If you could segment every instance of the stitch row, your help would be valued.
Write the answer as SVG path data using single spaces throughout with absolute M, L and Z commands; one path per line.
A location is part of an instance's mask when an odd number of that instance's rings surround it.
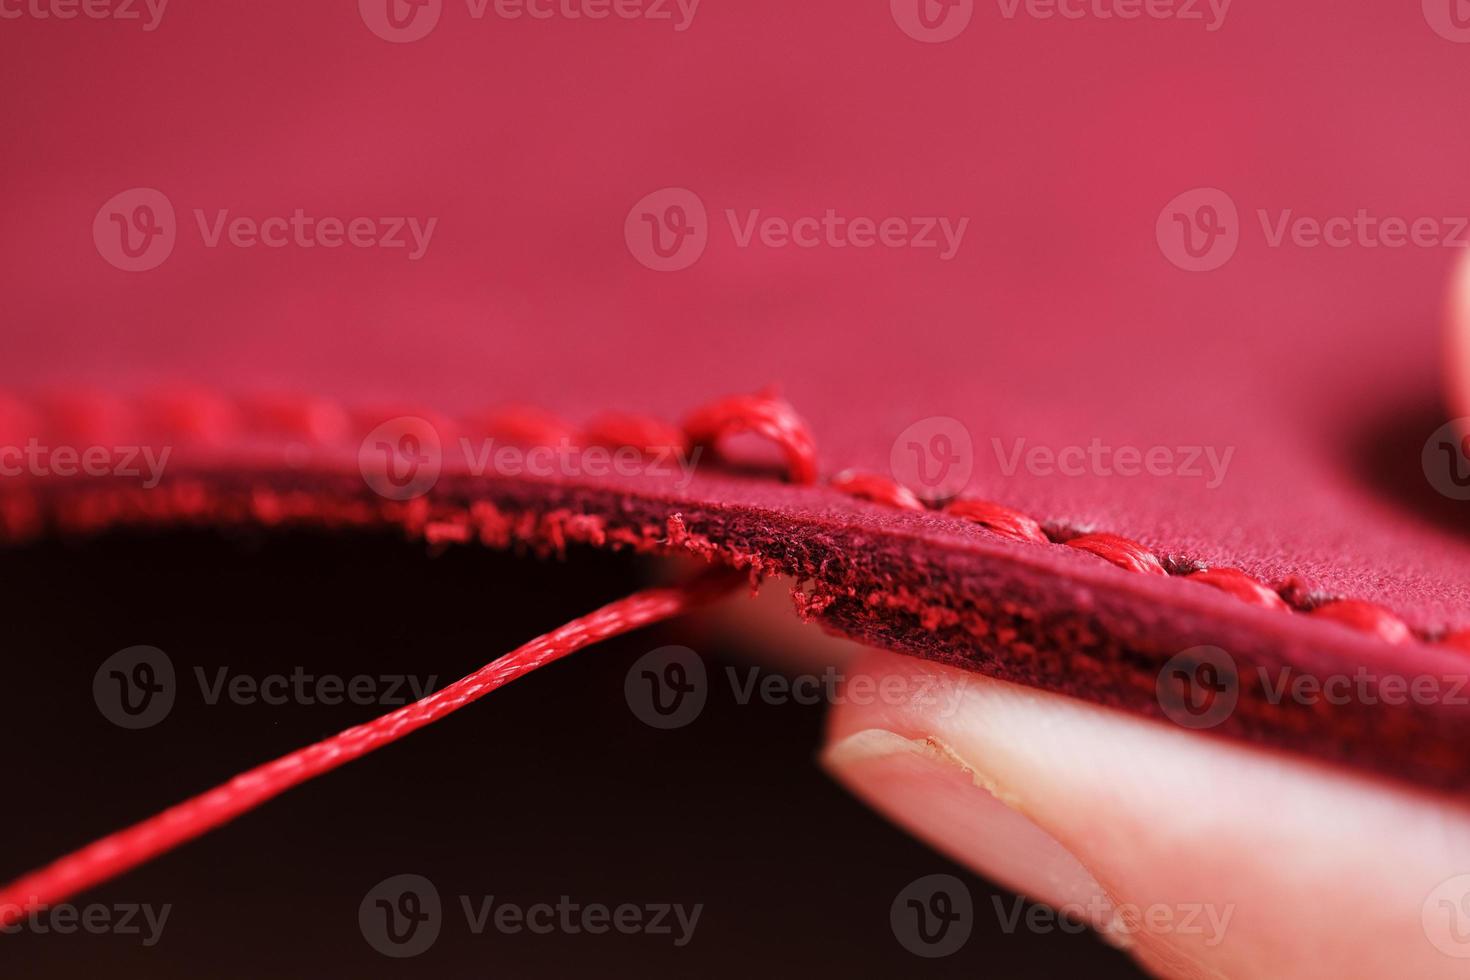
M 939 512 L 975 523 L 1005 538 L 1037 544 L 1057 544 L 1092 554 L 1124 570 L 1145 575 L 1170 576 L 1161 559 L 1135 540 L 1109 533 L 1049 536 L 1038 521 L 1016 510 L 989 501 L 961 498 L 947 502 Z M 1335 599 L 1303 608 L 1293 608 L 1277 591 L 1239 569 L 1224 567 L 1191 567 L 1176 576 L 1220 590 L 1247 604 L 1281 612 L 1297 612 L 1336 622 L 1396 645 L 1418 639 L 1405 621 L 1378 604 L 1356 599 Z M 754 430 L 778 442 L 788 459 L 797 461 L 787 471 L 793 483 L 816 483 L 814 440 L 792 406 L 769 392 L 754 399 L 726 400 L 712 414 L 708 409 L 700 418 L 716 417 L 725 420 L 725 431 Z M 907 511 L 927 512 L 931 509 L 908 488 L 894 480 L 874 474 L 847 470 L 836 475 L 827 484 L 851 496 Z M 1470 630 L 1461 630 L 1430 640 L 1470 651 Z M 706 432 L 691 429 L 690 437 L 699 443 Z
M 1048 536 L 1036 520 L 1002 505 L 975 499 L 956 499 L 945 504 L 939 512 L 976 523 L 1003 537 L 1037 544 L 1058 544 L 1090 553 L 1127 571 L 1148 575 L 1170 575 L 1159 558 L 1138 542 L 1110 533 L 1091 533 L 1056 539 Z M 1416 638 L 1409 626 L 1400 618 L 1377 604 L 1361 600 L 1337 599 L 1299 610 L 1293 609 L 1278 592 L 1244 572 L 1232 567 L 1196 568 L 1177 576 L 1216 588 L 1252 606 L 1286 612 L 1301 612 L 1340 623 L 1394 644 L 1409 643 Z M 855 497 L 911 511 L 929 510 L 911 491 L 891 480 L 871 474 L 846 471 L 828 481 L 832 487 Z M 1470 651 L 1470 629 L 1442 636 L 1436 641 Z
M 430 410 L 397 408 L 353 413 L 328 398 L 255 396 L 233 400 L 205 391 L 178 391 L 146 396 L 133 402 L 98 394 L 72 393 L 39 399 L 32 405 L 0 393 L 0 441 L 10 432 L 31 431 L 42 417 L 69 435 L 90 438 L 116 433 L 120 419 L 134 418 L 147 429 L 212 444 L 224 444 L 241 435 L 283 437 L 318 444 L 345 443 L 356 426 L 371 425 L 393 415 L 422 417 L 444 434 L 466 430 L 527 446 L 592 446 L 687 450 L 699 445 L 715 453 L 725 438 L 749 432 L 769 440 L 783 453 L 787 478 L 799 486 L 819 483 L 816 443 L 809 428 L 790 403 L 770 389 L 755 394 L 730 396 L 698 408 L 679 427 L 639 413 L 604 413 L 579 429 L 543 410 L 516 405 L 454 421 Z M 1109 533 L 1048 533 L 1036 519 L 995 502 L 962 497 L 945 503 L 937 512 L 970 522 L 1015 541 L 1071 547 L 1134 573 L 1161 576 L 1172 574 L 1159 557 L 1132 539 Z M 1376 603 L 1341 598 L 1294 608 L 1277 590 L 1236 568 L 1178 568 L 1173 575 L 1213 587 L 1257 608 L 1306 614 L 1336 622 L 1396 645 L 1415 641 L 1416 635 L 1402 619 Z M 843 471 L 826 482 L 830 487 L 854 497 L 914 513 L 932 509 L 898 481 L 869 473 Z M 1426 640 L 1470 650 L 1470 628 Z

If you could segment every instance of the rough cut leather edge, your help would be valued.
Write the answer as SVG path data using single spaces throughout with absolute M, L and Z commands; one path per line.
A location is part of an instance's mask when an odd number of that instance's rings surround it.
M 1470 734 L 1465 654 L 1447 646 L 1397 645 L 1318 617 L 1285 615 L 1162 575 L 1135 575 L 1069 547 L 1012 542 L 978 526 L 956 541 L 953 521 L 929 512 L 894 512 L 827 488 L 789 486 L 773 498 L 769 478 L 704 474 L 679 494 L 638 479 L 621 486 L 445 473 L 429 496 L 399 503 L 374 495 L 356 472 L 205 466 L 148 491 L 101 480 L 36 482 L 0 496 L 0 528 L 15 536 L 86 534 L 117 527 L 307 527 L 333 530 L 396 527 L 437 547 L 471 543 L 551 554 L 573 543 L 663 553 L 690 553 L 749 571 L 754 579 L 779 573 L 797 580 L 796 609 L 830 630 L 869 643 L 1148 716 L 1165 719 L 1157 687 L 1162 668 L 1180 653 L 1205 645 L 1228 650 L 1239 677 L 1238 706 L 1210 732 L 1283 748 L 1443 790 L 1470 790 L 1470 762 L 1462 748 Z M 1339 704 L 1272 697 L 1271 684 L 1284 672 L 1321 679 L 1360 670 L 1374 677 L 1433 677 L 1460 696 L 1392 704 L 1356 697 Z

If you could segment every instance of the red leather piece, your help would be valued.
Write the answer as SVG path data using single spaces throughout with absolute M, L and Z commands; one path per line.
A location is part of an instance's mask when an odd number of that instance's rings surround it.
M 974 470 L 964 495 L 1007 507 L 1045 527 L 1115 534 L 1139 543 L 1168 570 L 1233 568 L 1305 607 L 1347 598 L 1384 608 L 1423 640 L 1470 629 L 1470 551 L 1463 506 L 1435 491 L 1420 467 L 1425 440 L 1454 413 L 1444 402 L 1443 316 L 1453 249 L 1307 246 L 1275 235 L 1279 221 L 1344 215 L 1451 216 L 1464 212 L 1464 51 L 1434 34 L 1417 10 L 1304 0 L 1206 32 L 1202 25 L 1006 20 L 986 7 L 966 33 L 942 46 L 913 41 L 878 3 L 857 14 L 841 0 L 706 5 L 683 33 L 644 23 L 475 23 L 458 8 L 423 42 L 386 44 L 347 7 L 262 2 L 195 9 L 135 44 L 25 19 L 6 26 L 3 63 L 34 87 L 11 111 L 24 145 L 0 158 L 7 310 L 0 383 L 25 395 L 82 389 L 128 394 L 186 383 L 209 392 L 304 391 L 353 405 L 395 406 L 353 417 L 354 436 L 393 413 L 468 419 L 508 402 L 534 405 L 583 427 L 599 411 L 630 411 L 675 423 L 692 407 L 775 380 L 809 424 L 821 454 L 787 461 L 801 481 L 849 468 L 885 475 L 901 432 L 920 420 L 948 416 L 969 430 Z M 1247 670 L 1287 663 L 1311 670 L 1464 671 L 1458 646 L 1387 643 L 1321 615 L 1283 615 L 1167 575 L 1132 575 L 1062 545 L 1010 542 L 971 522 L 704 466 L 689 485 L 653 477 L 531 481 L 447 474 L 431 506 L 488 499 L 507 513 L 595 512 L 631 541 L 677 514 L 700 543 L 785 569 L 820 572 L 825 621 L 864 638 L 1135 710 L 1151 711 L 1150 672 L 1188 645 L 1220 644 Z M 321 448 L 305 468 L 271 470 L 266 495 L 230 454 L 236 421 L 164 410 L 143 413 L 181 439 L 213 445 L 229 466 L 207 492 L 67 498 L 78 527 L 138 514 L 162 520 L 312 512 L 343 527 L 382 516 L 383 502 L 348 490 L 356 446 Z M 1464 709 L 1446 703 L 1387 711 L 1260 706 L 1249 692 L 1225 731 L 1442 785 L 1470 786 Z M 263 218 L 299 208 L 318 215 L 437 216 L 437 234 L 420 260 L 401 249 L 238 247 L 206 236 L 218 216 Z M 847 217 L 970 218 L 961 248 L 771 247 L 741 234 L 751 215 L 792 220 L 831 208 Z M 159 268 L 131 274 L 106 263 L 88 233 L 104 201 L 138 185 L 159 188 L 175 205 L 179 241 Z M 652 190 L 686 186 L 707 206 L 708 245 L 697 263 L 674 273 L 643 268 L 623 237 L 629 209 Z M 1173 197 L 1198 186 L 1220 187 L 1239 206 L 1239 248 L 1210 273 L 1185 272 L 1159 246 L 1156 223 Z M 1117 450 L 1169 449 L 1172 471 L 1121 475 Z M 23 534 L 41 519 L 0 487 L 0 527 Z M 1054 465 L 1058 452 L 1099 445 L 1110 457 L 1072 476 Z M 0 430 L 26 437 L 35 425 L 0 407 Z M 282 37 L 299 40 L 311 57 L 281 57 Z M 1370 64 L 1342 53 L 1372 48 L 1392 55 Z M 505 97 L 536 78 L 536 99 Z M 725 434 L 713 418 L 698 433 L 713 442 Z

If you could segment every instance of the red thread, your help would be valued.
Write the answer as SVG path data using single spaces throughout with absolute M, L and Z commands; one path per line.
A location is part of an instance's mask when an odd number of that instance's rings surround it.
M 584 437 L 589 444 L 613 448 L 631 447 L 643 451 L 654 451 L 667 449 L 683 452 L 688 448 L 688 440 L 684 432 L 677 427 L 656 419 L 644 416 L 620 413 L 606 413 L 595 418 L 587 424 Z
M 24 446 L 30 438 L 37 436 L 37 420 L 30 405 L 0 391 L 0 438 L 7 446 Z
M 1191 581 L 1202 583 L 1223 591 L 1248 604 L 1274 610 L 1289 611 L 1290 607 L 1279 595 L 1254 578 L 1239 570 L 1231 568 L 1211 568 L 1192 573 L 1186 577 Z
M 32 907 L 55 904 L 84 889 L 102 883 L 234 819 L 287 790 L 375 750 L 440 719 L 524 675 L 598 641 L 682 614 L 723 595 L 741 579 L 723 569 L 679 587 L 649 589 L 612 603 L 536 639 L 424 699 L 248 771 L 211 790 L 80 849 L 0 889 L 0 928 L 14 924 Z
M 1039 523 L 1026 515 L 1007 507 L 986 501 L 970 499 L 957 499 L 949 503 L 945 508 L 946 513 L 975 522 L 1001 535 L 1018 540 L 1044 544 L 1050 542 Z
M 319 444 L 331 444 L 347 439 L 351 431 L 351 417 L 338 403 L 324 398 L 295 396 L 254 396 L 242 400 L 242 410 L 246 422 L 252 430 L 300 439 Z
M 132 424 L 131 407 L 119 398 L 92 391 L 74 390 L 43 395 L 39 400 L 49 434 L 57 438 L 98 444 L 119 443 L 136 437 L 136 426 Z
M 788 475 L 791 482 L 804 485 L 815 483 L 818 475 L 815 442 L 806 424 L 786 400 L 770 393 L 756 395 L 732 396 L 708 405 L 696 411 L 685 420 L 684 429 L 692 444 L 713 447 L 724 437 L 745 432 L 754 432 L 776 443 L 786 459 Z
M 858 498 L 910 511 L 923 511 L 927 509 L 923 503 L 911 490 L 895 481 L 877 475 L 848 470 L 830 479 L 830 485 L 838 490 Z
M 239 423 L 238 412 L 232 402 L 207 391 L 193 390 L 177 390 L 169 392 L 160 392 L 144 398 L 142 409 L 146 426 L 172 437 L 209 444 L 224 444 L 236 433 Z
M 466 425 L 478 433 L 522 447 L 578 445 L 577 433 L 574 428 L 554 414 L 539 409 L 523 406 L 508 406 L 466 419 Z
M 1311 615 L 1332 620 L 1374 635 L 1387 642 L 1394 644 L 1402 644 L 1414 640 L 1412 632 L 1405 622 L 1382 607 L 1372 603 L 1360 600 L 1345 599 L 1330 602 L 1311 610 Z
M 1441 639 L 1442 643 L 1462 649 L 1470 652 L 1470 630 L 1463 630 L 1448 634 Z
M 1145 574 L 1162 575 L 1168 574 L 1157 558 L 1140 544 L 1129 539 L 1114 534 L 1099 533 L 1084 535 L 1066 542 L 1068 546 L 1094 554 L 1126 570 Z
M 463 429 L 457 420 L 419 405 L 403 403 L 386 403 L 353 410 L 351 416 L 354 425 L 355 437 L 359 439 L 382 424 L 395 420 L 410 418 L 421 419 L 431 427 L 443 445 L 448 445 Z

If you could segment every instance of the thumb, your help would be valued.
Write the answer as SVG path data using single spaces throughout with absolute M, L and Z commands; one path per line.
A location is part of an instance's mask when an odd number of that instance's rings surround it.
M 831 717 L 824 763 L 835 778 L 895 822 L 994 881 L 1086 922 L 1161 977 L 1463 976 L 1470 956 L 1470 809 L 1460 802 L 1276 752 L 1226 741 L 927 662 L 872 650 L 851 668 L 848 677 L 873 677 L 866 690 L 943 692 L 940 697 L 840 698 Z M 1027 920 L 993 911 L 1023 929 Z

